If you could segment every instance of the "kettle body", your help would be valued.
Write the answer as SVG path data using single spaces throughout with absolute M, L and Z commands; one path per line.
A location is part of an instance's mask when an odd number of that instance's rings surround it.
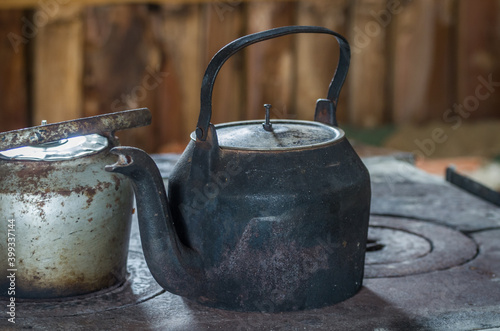
M 370 201 L 370 184 L 367 170 L 346 139 L 342 138 L 334 144 L 299 151 L 263 152 L 242 151 L 222 148 L 210 171 L 201 175 L 191 170 L 197 166 L 196 142 L 192 141 L 169 177 L 168 195 L 177 233 L 183 243 L 202 255 L 204 274 L 203 282 L 191 285 L 199 288 L 194 299 L 204 304 L 221 308 L 256 311 L 285 311 L 319 307 L 339 302 L 354 295 L 362 284 Z

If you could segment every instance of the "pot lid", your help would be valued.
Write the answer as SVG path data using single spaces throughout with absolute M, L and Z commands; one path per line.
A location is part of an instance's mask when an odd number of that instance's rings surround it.
M 87 135 L 96 133 L 107 136 L 112 137 L 116 131 L 148 125 L 151 123 L 151 114 L 147 108 L 142 108 L 94 116 L 67 121 L 49 124 L 42 120 L 42 125 L 5 132 L 0 133 L 0 151 L 27 146 L 36 146 L 43 143 L 52 142 L 67 138 Z
M 261 121 L 247 121 L 233 122 L 216 125 L 216 129 L 219 146 L 223 148 L 249 150 L 291 150 L 313 148 L 318 147 L 336 142 L 344 137 L 344 133 L 341 129 L 323 124 L 318 122 L 293 120 L 273 120 L 266 129 L 266 124 Z M 196 135 L 193 131 L 191 135 L 191 139 L 196 140 Z
M 115 144 L 114 131 L 149 125 L 151 121 L 151 114 L 147 108 L 136 109 L 61 122 L 49 124 L 44 120 L 40 126 L 31 127 L 0 133 L 0 158 L 12 160 L 55 161 L 66 160 L 99 152 L 108 146 L 108 136 Z
M 91 134 L 89 135 L 73 137 L 52 142 L 43 143 L 35 146 L 27 146 L 15 148 L 0 152 L 0 158 L 11 160 L 38 161 L 57 161 L 68 160 L 83 156 L 87 156 L 98 152 L 104 149 L 108 146 L 108 139 L 105 137 L 98 134 Z

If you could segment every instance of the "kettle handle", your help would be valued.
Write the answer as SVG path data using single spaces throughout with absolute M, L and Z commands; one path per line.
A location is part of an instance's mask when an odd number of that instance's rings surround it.
M 316 107 L 315 120 L 332 125 L 336 125 L 335 110 L 340 92 L 347 74 L 350 61 L 350 48 L 346 39 L 338 33 L 322 27 L 312 26 L 285 26 L 264 31 L 248 35 L 235 40 L 226 45 L 217 52 L 210 62 L 205 72 L 202 83 L 201 92 L 201 108 L 196 130 L 196 136 L 198 140 L 205 141 L 208 135 L 208 130 L 212 113 L 212 97 L 213 87 L 217 75 L 222 66 L 229 58 L 240 50 L 252 44 L 262 41 L 286 35 L 300 33 L 308 33 L 329 34 L 334 36 L 338 42 L 340 47 L 340 52 L 338 64 L 333 78 L 329 86 L 327 99 L 319 99 Z

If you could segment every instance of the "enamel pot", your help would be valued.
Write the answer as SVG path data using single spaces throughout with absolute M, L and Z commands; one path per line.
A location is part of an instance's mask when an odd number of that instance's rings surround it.
M 103 168 L 116 157 L 109 151 L 119 143 L 112 133 L 117 130 L 148 124 L 150 120 L 150 112 L 144 109 L 130 111 L 28 128 L 0 134 L 0 278 L 1 294 L 5 296 L 40 299 L 65 297 L 84 294 L 119 285 L 125 280 L 133 197 L 132 189 L 128 179 L 123 175 L 104 172 Z

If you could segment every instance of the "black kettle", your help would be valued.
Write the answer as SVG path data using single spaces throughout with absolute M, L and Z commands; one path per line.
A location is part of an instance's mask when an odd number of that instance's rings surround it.
M 112 152 L 120 156 L 118 162 L 105 169 L 130 176 L 136 195 L 141 239 L 147 264 L 158 283 L 167 290 L 206 305 L 230 310 L 275 312 L 316 308 L 337 303 L 354 295 L 362 284 L 371 195 L 369 174 L 342 131 L 336 126 L 335 111 L 339 94 L 348 70 L 350 51 L 347 41 L 340 35 L 325 28 L 309 26 L 288 26 L 248 35 L 226 45 L 213 57 L 204 75 L 201 92 L 201 109 L 196 131 L 191 134 L 191 141 L 177 163 L 169 180 L 168 198 L 159 172 L 153 160 L 143 151 L 130 147 L 115 147 Z M 217 73 L 227 59 L 241 49 L 260 41 L 294 33 L 316 33 L 333 35 L 340 44 L 340 57 L 336 72 L 328 91 L 328 98 L 316 101 L 315 121 L 284 120 L 244 121 L 214 125 L 210 123 L 212 90 Z

